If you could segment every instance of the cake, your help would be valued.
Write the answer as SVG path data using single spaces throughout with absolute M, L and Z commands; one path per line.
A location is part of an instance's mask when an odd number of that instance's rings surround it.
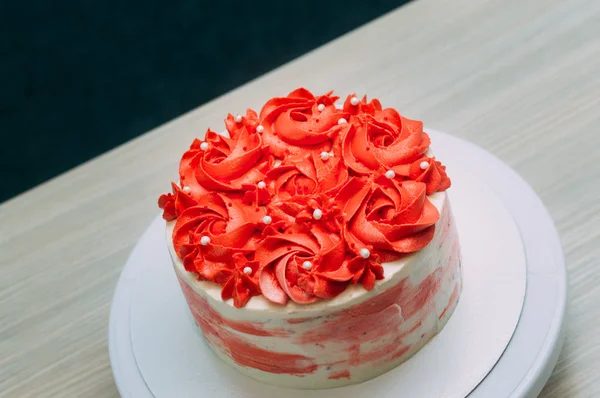
M 219 134 L 209 129 L 203 141 L 196 138 L 180 160 L 179 183 L 172 183 L 172 193 L 161 195 L 158 202 L 166 222 L 166 238 L 176 275 L 195 322 L 209 347 L 219 358 L 243 374 L 268 384 L 305 389 L 331 388 L 366 381 L 392 369 L 413 356 L 444 327 L 457 304 L 462 289 L 459 241 L 446 191 L 451 185 L 445 166 L 432 155 L 429 138 L 421 122 L 405 118 L 392 108 L 383 108 L 380 102 L 350 95 L 340 105 L 333 91 L 317 97 L 302 87 L 285 96 L 269 99 L 258 114 L 249 108 L 244 115 L 228 115 L 225 121 L 227 133 Z

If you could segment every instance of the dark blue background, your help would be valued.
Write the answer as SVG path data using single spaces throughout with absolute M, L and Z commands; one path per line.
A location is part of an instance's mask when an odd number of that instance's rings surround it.
M 7 0 L 0 2 L 0 202 L 5 200 L 91 158 L 349 31 L 403 4 L 407 0 L 342 0 L 313 2 L 297 1 L 121 1 L 30 1 Z

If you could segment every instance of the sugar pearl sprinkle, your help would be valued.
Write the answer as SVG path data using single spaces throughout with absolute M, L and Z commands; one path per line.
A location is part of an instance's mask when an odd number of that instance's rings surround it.
M 203 152 L 204 151 L 208 150 L 209 146 L 210 145 L 206 142 L 202 142 L 200 146 L 200 148 Z
M 325 107 L 325 105 L 323 104 L 319 104 L 317 108 L 319 112 L 320 112 L 324 111 Z
M 188 186 L 183 186 L 183 191 L 187 192 L 187 193 L 191 192 L 191 188 Z
M 302 265 L 302 267 L 306 270 L 310 270 L 312 267 L 312 263 L 309 261 L 304 261 Z
M 393 170 L 390 169 L 385 172 L 385 177 L 389 179 L 391 179 L 395 178 L 396 174 Z
M 340 118 L 338 121 L 338 125 L 346 124 L 347 122 L 348 121 L 344 118 Z
M 234 117 L 235 122 L 240 123 L 242 120 L 242 116 L 238 114 Z
M 356 106 L 359 104 L 359 99 L 355 96 L 353 96 L 350 100 L 351 105 Z
M 201 245 L 205 246 L 209 244 L 211 240 L 209 236 L 202 236 L 200 240 Z
M 315 220 L 319 220 L 321 219 L 323 215 L 322 210 L 318 209 L 315 209 L 313 212 L 313 217 Z
M 266 187 L 266 183 L 263 181 L 259 181 L 257 185 L 259 189 L 264 189 Z
M 248 274 L 248 275 L 252 273 L 252 268 L 248 266 L 247 266 L 243 268 L 243 272 L 244 274 Z
M 272 220 L 273 219 L 269 216 L 267 215 L 263 217 L 262 221 L 263 223 L 269 225 L 267 224 L 271 224 Z
M 330 155 L 328 152 L 322 151 L 324 152 L 321 152 L 320 156 L 323 161 L 327 161 L 329 159 Z
M 420 163 L 420 168 L 424 170 L 426 170 L 428 167 L 429 169 L 430 163 L 426 161 L 424 161 Z
M 259 133 L 263 133 L 264 131 L 264 126 L 260 125 L 259 124 L 256 128 L 256 131 Z
M 370 257 L 370 253 L 369 249 L 365 248 L 361 248 L 359 252 L 361 257 L 365 258 L 366 259 Z

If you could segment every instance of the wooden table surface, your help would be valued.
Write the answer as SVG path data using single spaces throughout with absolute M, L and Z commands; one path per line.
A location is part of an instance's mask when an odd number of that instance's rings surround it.
M 158 194 L 169 190 L 169 181 L 176 179 L 177 161 L 194 136 L 202 134 L 209 127 L 220 128 L 226 112 L 241 112 L 248 106 L 257 108 L 272 96 L 283 95 L 301 85 L 319 93 L 334 88 L 340 93 L 367 93 L 380 98 L 385 105 L 397 107 L 404 115 L 423 120 L 429 127 L 448 132 L 478 144 L 511 165 L 532 185 L 552 214 L 562 238 L 569 271 L 569 299 L 565 347 L 542 397 L 600 397 L 600 274 L 597 270 L 600 253 L 600 35 L 600 1 L 533 1 L 417 0 L 189 113 L 0 206 L 0 397 L 118 397 L 108 359 L 107 328 L 111 300 L 118 277 L 129 253 L 138 238 L 158 212 L 156 201 Z

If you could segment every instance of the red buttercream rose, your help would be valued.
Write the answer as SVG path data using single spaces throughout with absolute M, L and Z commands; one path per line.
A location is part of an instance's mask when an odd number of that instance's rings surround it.
M 283 158 L 289 155 L 303 155 L 310 152 L 332 151 L 334 139 L 349 128 L 348 124 L 339 124 L 340 120 L 348 117 L 347 113 L 336 108 L 334 104 L 339 97 L 335 96 L 330 92 L 322 96 L 315 97 L 312 93 L 305 89 L 296 89 L 285 97 L 273 98 L 265 104 L 260 113 L 260 123 L 264 130 L 262 134 L 264 143 L 269 146 L 273 154 L 279 158 Z
M 344 242 L 339 235 L 330 233 L 316 226 L 310 229 L 295 225 L 285 233 L 265 238 L 256 249 L 255 259 L 260 263 L 259 284 L 263 295 L 270 301 L 284 305 L 290 299 L 297 303 L 304 304 L 313 302 L 320 298 L 331 298 L 342 292 L 347 286 L 348 282 L 336 282 L 323 275 L 333 273 L 342 266 L 345 254 Z
M 325 158 L 319 154 L 313 152 L 301 157 L 290 157 L 278 166 L 267 172 L 266 178 L 271 188 L 278 200 L 283 201 L 299 196 L 313 195 L 319 193 L 324 193 L 332 196 L 348 180 L 348 171 L 342 161 L 340 153 L 326 152 Z
M 343 209 L 344 224 L 344 237 L 352 251 L 359 255 L 360 248 L 365 248 L 378 254 L 382 262 L 391 261 L 398 258 L 402 255 L 423 249 L 432 240 L 435 229 L 435 223 L 440 218 L 436 207 L 426 198 L 426 184 L 413 181 L 406 181 L 400 182 L 383 177 L 376 180 L 355 177 L 341 190 L 336 199 Z
M 246 206 L 237 198 L 233 199 L 217 193 L 212 193 L 201 196 L 197 201 L 197 205 L 184 210 L 177 219 L 172 235 L 174 248 L 177 254 L 182 260 L 186 270 L 197 273 L 202 279 L 213 280 L 216 272 L 229 264 L 232 255 L 236 253 L 252 253 L 260 236 L 259 227 L 257 227 L 265 213 L 264 209 L 255 210 Z
M 198 195 L 208 192 L 241 191 L 244 184 L 252 184 L 264 178 L 264 174 L 270 169 L 272 160 L 270 156 L 268 147 L 263 145 L 261 135 L 254 133 L 249 133 L 244 125 L 232 138 L 227 138 L 208 129 L 204 142 L 195 139 L 190 148 L 183 156 L 180 163 L 181 184 L 190 187 L 192 195 Z
M 354 112 L 351 119 L 352 127 L 343 138 L 342 147 L 344 160 L 350 169 L 360 174 L 383 173 L 388 170 L 394 170 L 398 166 L 410 163 L 423 156 L 430 144 L 429 136 L 423 130 L 422 122 L 408 119 L 399 115 L 397 111 L 391 108 L 383 109 L 378 101 L 374 100 L 367 104 L 364 98 L 357 106 L 352 105 L 347 98 L 344 108 L 347 112 Z

